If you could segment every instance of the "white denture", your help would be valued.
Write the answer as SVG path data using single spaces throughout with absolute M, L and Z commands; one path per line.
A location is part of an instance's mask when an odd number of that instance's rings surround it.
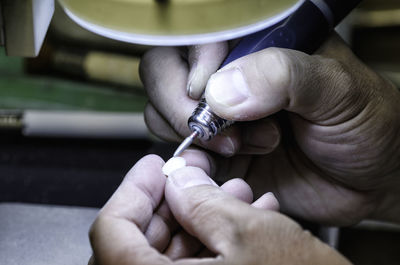
M 172 157 L 172 158 L 168 160 L 162 168 L 162 173 L 163 171 L 164 175 L 168 176 L 173 172 L 177 170 L 186 166 L 186 160 L 182 157 Z

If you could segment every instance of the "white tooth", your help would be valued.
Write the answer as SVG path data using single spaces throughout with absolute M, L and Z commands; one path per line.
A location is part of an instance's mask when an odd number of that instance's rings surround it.
M 186 160 L 182 157 L 172 157 L 172 158 L 168 160 L 165 164 L 162 169 L 162 171 L 166 176 L 170 175 L 173 171 L 177 170 L 186 166 Z

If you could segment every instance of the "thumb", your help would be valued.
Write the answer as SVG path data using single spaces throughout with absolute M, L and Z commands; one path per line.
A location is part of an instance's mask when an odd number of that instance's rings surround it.
M 249 211 L 260 211 L 244 202 L 240 201 L 213 184 L 213 181 L 200 168 L 192 167 L 186 167 L 175 171 L 168 177 L 165 189 L 165 197 L 172 212 L 177 220 L 187 232 L 200 240 L 207 248 L 215 253 L 222 254 L 226 254 L 237 242 L 238 231 L 248 219 L 250 215 Z
M 260 119 L 284 109 L 298 114 L 309 120 L 319 119 L 323 116 L 337 111 L 343 105 L 342 111 L 348 105 L 350 99 L 360 104 L 360 92 L 356 90 L 354 74 L 351 75 L 352 67 L 347 67 L 341 61 L 347 60 L 353 63 L 357 61 L 348 48 L 337 39 L 333 38 L 325 44 L 326 56 L 311 56 L 301 52 L 287 49 L 270 48 L 241 58 L 231 63 L 212 75 L 207 85 L 205 95 L 208 103 L 214 112 L 224 118 L 239 121 L 246 121 Z M 334 55 L 339 59 L 328 58 Z

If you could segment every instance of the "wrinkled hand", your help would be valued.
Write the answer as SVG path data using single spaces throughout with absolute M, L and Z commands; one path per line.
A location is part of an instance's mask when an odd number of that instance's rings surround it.
M 335 34 L 312 56 L 292 50 L 271 48 L 237 59 L 213 75 L 228 51 L 227 43 L 221 43 L 192 47 L 187 52 L 177 48 L 156 48 L 144 55 L 141 66 L 141 75 L 150 99 L 145 115 L 148 126 L 156 134 L 165 139 L 178 141 L 189 134 L 186 122 L 196 105 L 206 83 L 206 100 L 215 113 L 224 118 L 239 122 L 209 142 L 196 142 L 200 145 L 230 158 L 216 161 L 214 176 L 218 179 L 230 176 L 245 178 L 258 196 L 268 190 L 275 192 L 283 211 L 309 220 L 340 225 L 353 224 L 366 217 L 400 221 L 400 209 L 398 205 L 400 154 L 400 95 L 395 87 L 362 64 Z
M 157 156 L 148 156 L 139 161 L 127 175 L 123 182 L 101 211 L 91 229 L 90 238 L 94 254 L 89 264 L 117 265 L 122 264 L 140 265 L 175 264 L 187 265 L 202 264 L 326 264 L 342 265 L 349 264 L 347 260 L 304 230 L 292 220 L 272 210 L 277 208 L 277 203 L 272 195 L 266 194 L 250 206 L 251 190 L 242 180 L 232 180 L 219 188 L 206 173 L 209 167 L 206 157 L 202 158 L 192 152 L 187 157 L 189 163 L 204 167 L 186 167 L 171 174 L 167 180 L 160 170 L 164 162 Z M 164 187 L 166 203 L 163 201 Z M 172 215 L 176 217 L 177 223 Z

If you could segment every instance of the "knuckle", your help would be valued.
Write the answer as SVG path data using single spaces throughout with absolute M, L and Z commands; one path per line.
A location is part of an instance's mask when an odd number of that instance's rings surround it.
M 155 122 L 157 118 L 158 115 L 157 115 L 156 111 L 152 105 L 148 102 L 145 107 L 144 112 L 144 120 L 147 127 L 152 133 L 156 133 L 153 131 L 155 130 L 154 126 L 156 122 Z
M 152 73 L 152 69 L 158 68 L 159 62 L 162 61 L 165 56 L 166 55 L 170 53 L 170 47 L 157 47 L 151 49 L 142 55 L 139 66 L 139 74 L 143 83 L 146 81 L 146 77 L 148 76 L 148 73 Z
M 296 63 L 294 60 L 295 57 L 290 55 L 287 51 L 282 49 L 276 48 L 268 48 L 266 52 L 265 56 L 261 56 L 257 61 L 258 67 L 257 67 L 263 75 L 265 80 L 272 86 L 277 87 L 288 87 L 290 86 L 295 68 Z M 265 61 L 268 61 L 268 65 L 270 69 L 265 69 Z
M 100 214 L 95 220 L 92 225 L 91 225 L 88 233 L 90 242 L 92 243 L 92 246 L 96 241 L 98 236 L 98 232 L 101 228 L 103 225 L 104 217 Z
M 261 230 L 262 229 L 264 224 L 263 223 L 260 218 L 252 218 L 243 223 L 243 225 L 239 226 L 236 227 L 235 232 L 235 240 L 241 244 L 243 245 L 247 244 L 254 239 L 259 237 Z
M 331 90 L 336 91 L 337 94 L 340 90 L 342 92 L 344 97 L 351 99 L 351 98 L 355 98 L 359 99 L 362 94 L 360 90 L 357 79 L 347 64 L 339 60 L 333 59 L 326 59 L 325 62 L 328 67 L 325 68 L 327 72 L 325 74 L 329 80 L 337 80 L 336 82 L 332 82 L 333 86 L 332 85 Z
M 152 61 L 152 58 L 154 58 L 154 54 L 157 53 L 157 49 L 159 48 L 155 48 L 148 51 L 142 55 L 139 66 L 139 72 L 141 76 L 146 73 L 146 71 L 149 67 Z
M 210 194 L 207 190 L 200 190 L 200 189 L 196 191 L 196 200 L 192 201 L 191 209 L 188 213 L 187 218 L 192 220 L 196 220 L 196 223 L 203 223 L 207 221 L 211 218 L 216 218 L 217 223 L 223 221 L 220 219 L 224 218 L 225 214 L 221 213 L 222 207 L 217 207 L 220 205 L 224 205 L 224 201 L 218 196 L 214 196 L 211 192 Z

